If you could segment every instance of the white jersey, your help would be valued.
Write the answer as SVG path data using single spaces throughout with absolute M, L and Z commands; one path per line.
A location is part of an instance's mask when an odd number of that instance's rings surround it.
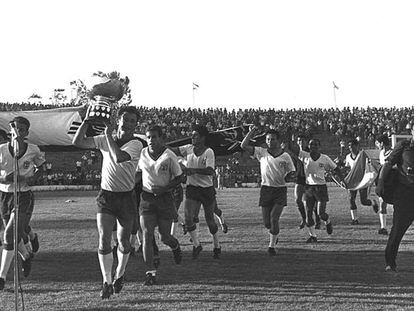
M 385 151 L 383 148 L 381 151 L 380 149 L 379 158 L 380 164 L 383 166 L 385 163 L 389 155 L 391 154 L 392 150 L 393 149 L 389 149 L 388 151 Z
M 325 175 L 326 172 L 335 169 L 337 166 L 330 157 L 324 154 L 320 154 L 319 158 L 317 160 L 313 160 L 310 155 L 310 153 L 304 151 L 300 151 L 299 156 L 300 160 L 302 161 L 304 166 L 305 180 L 307 185 L 322 185 L 326 184 Z
M 20 176 L 29 177 L 33 176 L 35 168 L 41 166 L 45 161 L 44 154 L 40 151 L 39 147 L 33 144 L 28 143 L 26 152 L 22 156 L 18 158 L 18 168 Z M 0 175 L 4 176 L 14 171 L 13 158 L 13 150 L 9 143 L 5 143 L 0 145 Z M 6 184 L 0 183 L 0 191 L 7 192 L 14 192 L 14 183 L 12 182 Z M 19 192 L 29 191 L 31 188 L 27 184 L 25 180 L 19 184 Z
M 142 172 L 142 186 L 144 191 L 151 193 L 153 193 L 152 189 L 154 185 L 155 186 L 166 186 L 175 178 L 181 175 L 182 171 L 180 165 L 179 165 L 177 156 L 170 149 L 166 149 L 157 159 L 153 159 L 150 155 L 147 147 L 142 150 L 141 155 L 139 162 L 139 167 Z
M 257 158 L 260 164 L 261 177 L 262 181 L 261 184 L 266 186 L 275 187 L 285 187 L 286 185 L 285 178 L 288 173 L 295 171 L 295 167 L 293 161 L 288 153 L 284 152 L 280 155 L 276 157 L 272 156 L 268 151 L 267 148 L 258 147 L 254 147 L 254 157 Z
M 139 158 L 142 148 L 142 143 L 137 139 L 132 139 L 120 147 L 121 150 L 128 153 L 131 159 L 121 163 L 117 163 L 110 153 L 108 144 L 105 135 L 100 135 L 93 137 L 95 145 L 101 152 L 103 157 L 102 166 L 101 189 L 114 192 L 125 192 L 133 190 L 135 183 L 135 174 Z
M 358 159 L 359 152 L 358 155 L 354 158 L 352 155 L 352 153 L 350 153 L 346 155 L 345 161 L 345 165 L 346 167 L 350 167 L 352 169 L 354 166 L 356 162 L 357 157 Z
M 186 168 L 205 168 L 210 167 L 214 169 L 215 167 L 215 157 L 214 152 L 211 148 L 207 148 L 200 156 L 196 156 L 194 152 L 194 146 L 190 144 L 179 147 L 180 154 L 186 159 Z M 213 175 L 208 175 L 194 174 L 187 177 L 187 184 L 195 186 L 204 187 L 204 188 L 213 186 Z

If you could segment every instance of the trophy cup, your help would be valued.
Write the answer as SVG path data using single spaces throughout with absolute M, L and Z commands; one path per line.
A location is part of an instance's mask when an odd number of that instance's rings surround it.
M 86 118 L 92 125 L 100 127 L 111 122 L 112 110 L 117 109 L 120 100 L 123 96 L 126 90 L 129 80 L 128 78 L 122 79 L 120 78 L 118 73 L 114 72 L 109 74 L 105 74 L 100 71 L 92 76 L 92 87 L 88 94 L 89 100 L 89 106 L 87 111 Z
M 114 101 L 110 98 L 103 96 L 98 95 L 91 99 L 90 102 L 88 112 L 86 118 L 89 122 L 95 125 L 101 125 L 105 124 L 110 123 L 111 117 L 112 108 Z

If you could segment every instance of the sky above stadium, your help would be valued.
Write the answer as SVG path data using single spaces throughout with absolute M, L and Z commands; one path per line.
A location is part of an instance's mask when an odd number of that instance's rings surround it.
M 410 1 L 368 1 L 250 0 L 177 0 L 125 1 L 90 0 L 28 1 L 2 2 L 0 23 L 2 41 L 0 55 L 0 101 L 25 101 L 33 93 L 41 94 L 45 104 L 55 88 L 69 88 L 69 82 L 75 79 L 87 80 L 94 71 L 118 71 L 129 77 L 134 104 L 152 107 L 190 107 L 194 104 L 199 107 L 254 108 L 271 108 L 282 109 L 336 106 L 340 108 L 346 106 L 412 106 L 414 102 L 414 45 L 412 41 L 414 3 Z M 200 86 L 193 92 L 193 83 Z M 333 80 L 339 88 L 334 91 Z

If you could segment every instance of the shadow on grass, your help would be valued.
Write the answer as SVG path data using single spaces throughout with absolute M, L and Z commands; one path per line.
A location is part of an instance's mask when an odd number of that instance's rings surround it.
M 414 270 L 412 264 L 413 252 L 400 252 L 398 258 L 399 272 L 391 274 L 384 272 L 384 251 L 324 251 L 313 249 L 280 248 L 276 257 L 269 257 L 265 250 L 249 251 L 223 251 L 221 259 L 213 260 L 211 250 L 205 247 L 197 260 L 192 259 L 188 246 L 183 251 L 183 261 L 181 265 L 174 265 L 171 252 L 165 250 L 161 250 L 161 266 L 159 267 L 160 281 L 165 284 L 186 284 L 190 283 L 223 285 L 227 284 L 236 285 L 244 285 L 265 287 L 284 282 L 325 283 L 334 284 L 339 283 L 356 284 L 360 283 L 377 287 L 393 285 L 400 286 L 413 286 Z M 45 251 L 38 253 L 33 261 L 33 268 L 30 278 L 39 282 L 71 282 L 100 281 L 101 277 L 97 255 L 96 251 L 86 252 L 50 252 Z M 131 257 L 127 269 L 128 280 L 135 281 L 141 278 L 146 273 L 141 253 L 137 256 Z
M 90 218 L 88 219 L 64 219 L 60 220 L 54 219 L 47 220 L 43 219 L 39 220 L 40 219 L 35 219 L 31 221 L 31 227 L 35 228 L 36 232 L 42 230 L 51 230 L 52 227 L 55 230 L 80 230 L 84 229 L 87 230 L 96 228 L 96 218 Z

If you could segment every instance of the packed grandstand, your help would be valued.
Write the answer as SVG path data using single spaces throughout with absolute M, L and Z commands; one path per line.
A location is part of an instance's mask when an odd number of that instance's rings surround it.
M 317 108 L 285 110 L 276 109 L 264 110 L 260 109 L 228 110 L 224 108 L 206 109 L 150 108 L 142 106 L 138 108 L 142 116 L 136 133 L 144 133 L 148 125 L 159 124 L 165 129 L 166 140 L 171 141 L 190 136 L 191 125 L 195 123 L 205 124 L 210 131 L 215 131 L 245 124 L 258 124 L 262 129 L 273 128 L 280 130 L 286 142 L 300 135 L 307 137 L 318 137 L 322 142 L 322 150 L 333 158 L 337 157 L 340 153 L 340 142 L 352 138 L 359 138 L 362 147 L 374 148 L 375 138 L 382 134 L 408 134 L 414 119 L 414 110 L 410 108 L 378 108 L 374 107 L 362 108 L 325 109 Z M 91 163 L 90 152 L 76 152 L 67 155 L 63 164 L 60 158 L 51 154 L 47 154 L 47 160 L 52 164 L 53 170 L 45 171 L 44 177 L 40 179 L 39 184 L 48 185 L 70 184 L 74 185 L 85 184 L 99 185 L 99 157 Z M 222 170 L 225 177 L 225 186 L 240 186 L 246 183 L 259 183 L 259 170 L 257 164 L 243 156 L 235 155 L 217 160 L 217 164 Z M 63 107 L 54 105 L 42 105 L 26 103 L 0 103 L 0 111 L 27 111 Z M 82 162 L 80 171 L 76 166 L 76 162 Z

